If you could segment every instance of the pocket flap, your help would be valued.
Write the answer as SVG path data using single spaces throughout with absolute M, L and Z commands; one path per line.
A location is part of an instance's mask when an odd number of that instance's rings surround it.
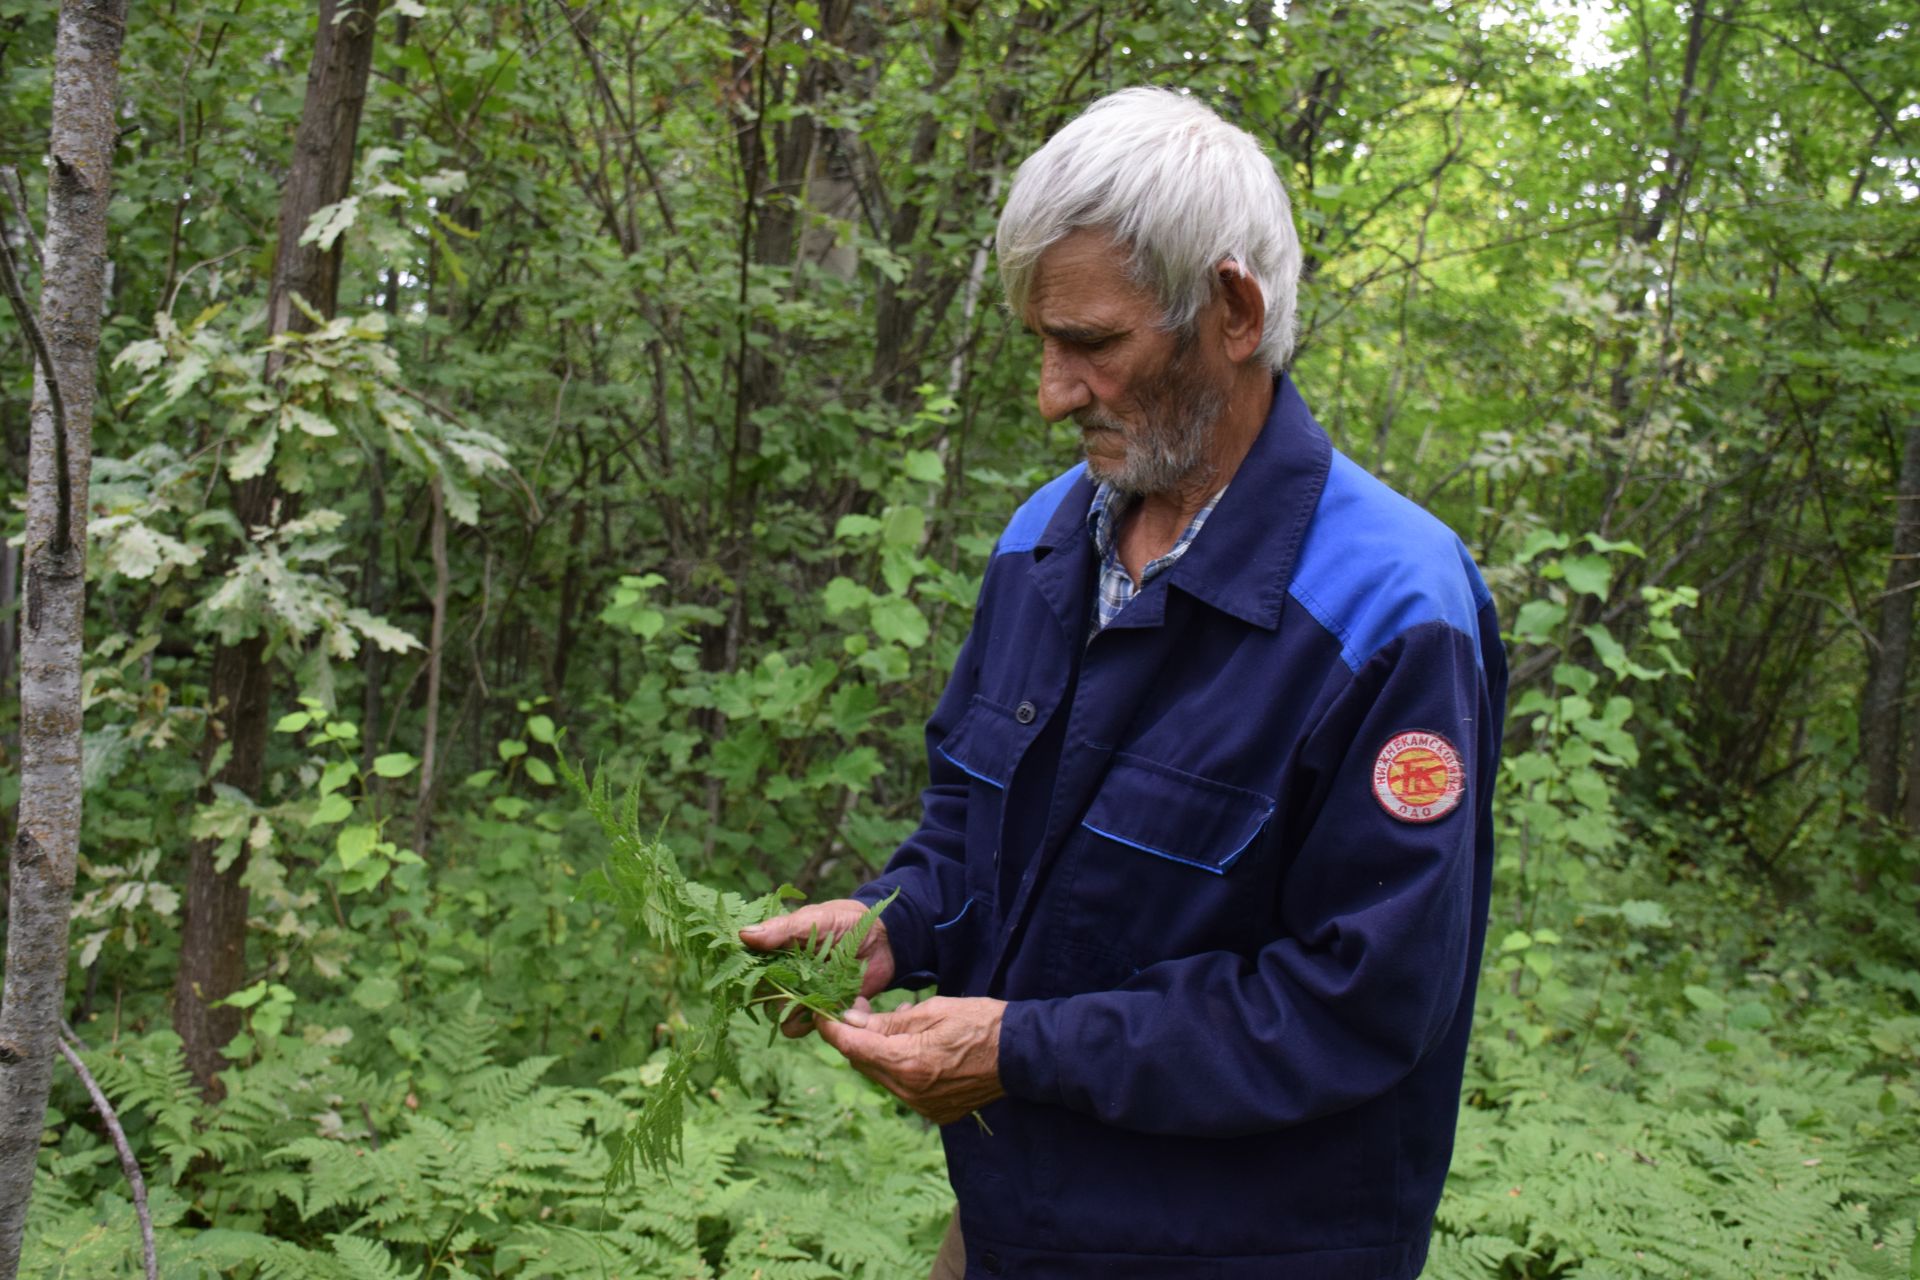
M 1123 752 L 1114 757 L 1102 787 L 1090 805 L 1082 825 L 1097 834 L 1137 850 L 1222 875 L 1268 824 L 1276 805 L 1269 797 L 1186 773 Z
M 1012 711 L 975 694 L 969 707 L 938 747 L 940 753 L 970 776 L 1004 789 L 1010 780 L 1019 760 L 1045 720 L 1045 716 L 1037 716 L 1028 724 L 1020 724 Z

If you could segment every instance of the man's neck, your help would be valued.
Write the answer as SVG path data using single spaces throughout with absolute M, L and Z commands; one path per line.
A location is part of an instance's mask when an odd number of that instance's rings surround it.
M 1146 564 L 1171 550 L 1196 514 L 1232 480 L 1270 414 L 1276 383 L 1263 367 L 1241 368 L 1202 465 L 1172 490 L 1141 495 L 1122 516 L 1117 538 L 1120 559 L 1137 584 Z

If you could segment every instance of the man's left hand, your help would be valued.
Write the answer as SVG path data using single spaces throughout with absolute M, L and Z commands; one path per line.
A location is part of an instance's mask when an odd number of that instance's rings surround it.
M 937 997 L 885 1013 L 872 1013 L 863 998 L 847 1011 L 840 1022 L 818 1019 L 817 1032 L 863 1074 L 876 1081 L 921 1115 L 939 1125 L 951 1123 L 1005 1095 L 998 1074 L 999 1037 L 1006 1002 L 997 999 Z

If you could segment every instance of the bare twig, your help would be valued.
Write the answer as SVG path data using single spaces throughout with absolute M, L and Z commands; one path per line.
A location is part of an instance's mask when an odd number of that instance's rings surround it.
M 188 278 L 196 271 L 204 267 L 215 265 L 224 260 L 254 247 L 251 243 L 244 243 L 224 253 L 194 263 L 175 280 L 164 310 L 170 317 L 179 293 Z
M 122 1169 L 129 1183 L 140 1227 L 147 1280 L 157 1280 L 159 1276 L 152 1223 L 145 1183 L 140 1167 L 112 1105 L 70 1043 L 71 1031 L 56 1040 L 60 1052 L 79 1077 L 103 1122 L 118 1153 Z
M 44 247 L 35 230 L 24 188 L 17 171 L 13 166 L 0 167 L 0 186 L 3 186 L 22 224 L 24 235 L 36 265 L 44 262 Z
M 6 221 L 0 217 L 0 276 L 17 319 L 43 371 L 52 412 L 57 496 L 56 522 L 53 543 L 56 551 L 63 553 L 71 547 L 72 496 L 69 469 L 65 405 L 56 370 L 43 333 L 25 294 L 5 231 Z

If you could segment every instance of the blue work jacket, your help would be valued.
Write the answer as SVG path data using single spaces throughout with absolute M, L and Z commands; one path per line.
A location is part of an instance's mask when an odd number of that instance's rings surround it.
M 1466 549 L 1449 529 L 1333 450 L 1288 378 L 1279 380 L 1268 422 L 1189 550 L 1088 642 L 1097 566 L 1086 518 L 1095 484 L 1076 466 L 1021 506 L 994 549 L 971 632 L 926 733 L 930 774 L 922 824 L 859 898 L 901 891 L 884 918 L 903 986 L 1007 999 L 998 1064 L 1008 1097 L 942 1130 L 966 1244 L 968 1276 L 1326 1280 L 1397 1280 L 1420 1271 L 1449 1160 L 1490 890 L 1492 784 L 1498 757 L 1507 668 L 1489 595 Z

